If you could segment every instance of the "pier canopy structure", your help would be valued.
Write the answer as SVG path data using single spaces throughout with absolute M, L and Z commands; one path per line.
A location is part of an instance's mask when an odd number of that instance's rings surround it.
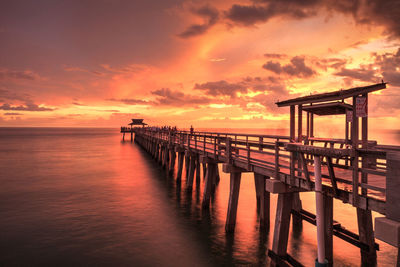
M 131 118 L 132 122 L 128 124 L 128 127 L 124 126 L 121 127 L 121 133 L 123 133 L 123 139 L 125 139 L 125 133 L 130 133 L 131 135 L 131 142 L 133 139 L 133 134 L 134 130 L 133 126 L 140 126 L 145 127 L 147 124 L 143 122 L 145 120 L 143 119 L 132 119 Z
M 306 139 L 312 141 L 318 141 L 318 139 L 314 138 L 314 115 L 324 116 L 345 114 L 345 129 L 344 142 L 355 145 L 359 143 L 358 133 L 359 121 L 360 116 L 362 119 L 362 140 L 365 141 L 368 139 L 368 94 L 375 91 L 381 90 L 386 88 L 386 83 L 381 83 L 367 86 L 348 89 L 300 97 L 275 103 L 280 107 L 290 106 L 290 134 L 291 140 L 296 140 L 295 135 L 295 110 L 297 105 L 298 113 L 298 132 L 297 141 L 301 142 L 303 138 L 302 118 L 303 112 L 306 112 L 307 119 L 306 128 Z M 346 98 L 352 100 L 351 104 L 345 102 Z M 351 134 L 352 140 L 349 139 L 349 129 L 351 129 Z
M 128 124 L 132 129 L 132 126 L 141 125 L 143 127 L 147 125 L 147 124 L 142 121 L 145 119 L 132 119 L 131 118 L 132 122 Z

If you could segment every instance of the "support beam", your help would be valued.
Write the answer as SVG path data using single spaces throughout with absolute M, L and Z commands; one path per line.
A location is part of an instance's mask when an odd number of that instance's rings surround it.
M 376 266 L 377 260 L 377 256 L 375 247 L 375 243 L 373 227 L 372 222 L 372 215 L 370 210 L 364 210 L 360 208 L 357 208 L 357 218 L 359 233 L 359 240 L 364 243 L 368 245 L 369 249 L 368 250 L 361 249 L 361 261 L 362 266 Z
M 272 246 L 272 250 L 276 255 L 281 257 L 285 257 L 287 253 L 287 248 L 289 231 L 290 223 L 290 216 L 292 208 L 293 202 L 293 193 L 282 193 L 278 195 L 277 206 L 275 221 L 273 242 Z M 271 262 L 271 266 L 276 266 L 276 262 Z
M 182 175 L 183 164 L 184 158 L 184 152 L 178 152 L 178 165 L 177 176 L 177 180 L 179 180 L 180 182 Z
M 352 129 L 352 148 L 354 152 L 354 157 L 352 161 L 353 170 L 352 181 L 352 187 L 353 195 L 352 202 L 353 206 L 356 206 L 358 202 L 358 196 L 359 180 L 358 163 L 359 163 L 357 150 L 358 146 L 359 132 L 358 118 L 356 115 L 356 96 L 354 96 L 353 99 L 353 108 Z
M 189 170 L 189 174 L 187 178 L 187 188 L 190 189 L 193 187 L 193 183 L 195 171 L 196 165 L 196 160 L 195 155 L 191 155 L 190 158 Z
M 233 232 L 235 228 L 237 211 L 238 202 L 240 186 L 241 178 L 241 172 L 231 172 L 230 175 L 230 190 L 228 207 L 226 223 L 225 228 L 226 232 Z
M 197 153 L 195 157 L 196 159 L 196 183 L 200 182 L 201 172 L 200 163 L 200 159 L 198 154 Z
M 254 175 L 255 181 L 256 193 L 258 190 L 258 196 L 257 200 L 259 203 L 257 206 L 259 212 L 260 224 L 260 229 L 265 230 L 269 230 L 270 224 L 270 193 L 265 190 L 266 186 L 266 179 L 269 179 L 269 177 L 255 173 Z
M 208 163 L 207 170 L 206 168 L 205 184 L 203 194 L 203 199 L 202 206 L 204 209 L 208 209 L 210 204 L 210 200 L 215 179 L 216 163 Z M 203 167 L 205 164 L 206 163 L 203 163 Z

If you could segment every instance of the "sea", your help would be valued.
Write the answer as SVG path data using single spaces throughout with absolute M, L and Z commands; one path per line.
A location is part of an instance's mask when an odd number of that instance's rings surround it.
M 221 179 L 213 196 L 210 211 L 204 211 L 201 207 L 204 180 L 196 181 L 192 191 L 186 191 L 186 175 L 177 183 L 175 172 L 171 177 L 139 146 L 127 137 L 124 142 L 118 128 L 0 128 L 0 266 L 269 266 L 270 260 L 267 254 L 272 245 L 276 200 L 276 196 L 271 194 L 271 227 L 269 231 L 260 231 L 259 227 L 253 174 L 247 173 L 242 176 L 235 233 L 227 234 L 224 229 L 229 195 L 229 176 L 220 170 Z M 291 228 L 289 236 L 288 253 L 305 266 L 313 266 L 317 254 L 316 227 L 304 221 L 302 228 L 296 231 Z M 334 266 L 361 266 L 360 253 L 358 248 L 334 236 Z M 334 219 L 347 229 L 357 233 L 356 210 L 350 205 L 334 200 Z M 378 240 L 380 247 L 378 254 L 378 266 L 396 266 L 397 249 Z M 386 131 L 376 134 L 378 140 L 389 140 L 388 144 L 399 144 L 400 131 Z M 314 193 L 301 193 L 303 209 L 315 212 L 315 202 Z M 278 132 L 265 129 L 235 129 L 236 132 L 275 134 Z M 373 213 L 374 217 L 382 215 Z

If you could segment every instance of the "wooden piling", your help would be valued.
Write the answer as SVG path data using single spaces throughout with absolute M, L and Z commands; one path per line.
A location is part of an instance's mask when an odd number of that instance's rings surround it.
M 235 228 L 237 211 L 238 202 L 240 186 L 241 178 L 241 172 L 231 172 L 230 175 L 230 190 L 228 208 L 226 223 L 225 228 L 226 232 L 233 232 Z
M 171 146 L 169 150 L 170 152 L 169 172 L 170 174 L 173 173 L 175 165 L 176 155 L 175 150 L 173 146 Z
M 287 253 L 287 249 L 291 212 L 293 204 L 294 193 L 278 193 L 277 207 L 275 221 L 273 242 L 272 247 L 272 251 L 279 257 L 284 258 Z M 277 266 L 275 261 L 271 261 L 271 266 Z
M 265 230 L 269 230 L 270 222 L 270 193 L 265 190 L 265 180 L 270 178 L 268 177 L 260 174 L 254 173 L 256 191 L 256 195 L 258 193 L 257 201 L 260 203 L 257 206 L 259 212 L 260 224 L 260 229 Z
M 368 245 L 368 250 L 360 249 L 361 255 L 361 266 L 376 266 L 377 262 L 377 256 L 375 247 L 375 243 L 373 227 L 372 220 L 372 215 L 370 210 L 364 210 L 360 208 L 357 208 L 357 218 L 359 233 L 359 240 L 364 243 Z
M 187 178 L 187 188 L 190 189 L 193 187 L 193 183 L 194 177 L 196 166 L 196 159 L 194 155 L 192 154 L 189 158 L 189 174 Z
M 216 164 L 216 163 L 209 162 L 207 165 L 206 171 L 205 184 L 203 194 L 203 198 L 202 207 L 205 209 L 209 208 L 211 196 L 215 178 Z M 204 167 L 205 163 L 203 163 L 203 165 Z
M 183 166 L 184 156 L 184 152 L 182 152 L 178 151 L 178 165 L 177 176 L 177 180 L 181 180 Z
M 201 173 L 200 162 L 199 154 L 197 154 L 195 155 L 196 165 L 196 183 L 200 182 Z

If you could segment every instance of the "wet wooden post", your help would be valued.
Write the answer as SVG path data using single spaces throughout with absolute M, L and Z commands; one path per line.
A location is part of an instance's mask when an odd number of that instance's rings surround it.
M 161 164 L 162 162 L 163 149 L 162 144 L 163 143 L 159 142 L 159 148 L 158 159 L 158 163 Z
M 215 184 L 218 184 L 220 180 L 219 167 L 217 163 L 216 168 L 216 175 Z
M 213 187 L 215 183 L 216 165 L 215 161 L 205 157 L 200 158 L 205 165 L 207 162 L 207 166 L 205 180 L 205 184 L 203 194 L 203 199 L 202 206 L 204 209 L 208 209 L 210 204 L 211 195 L 213 190 Z
M 291 178 L 291 185 L 294 185 L 294 177 L 295 173 L 296 173 L 294 169 L 297 162 L 297 166 L 299 169 L 301 165 L 300 163 L 300 159 L 297 159 L 295 152 L 291 152 L 291 177 L 293 174 L 293 178 Z M 297 140 L 300 144 L 302 141 L 302 105 L 298 105 L 298 133 Z M 294 210 L 299 214 L 302 208 L 302 204 L 300 198 L 300 194 L 296 192 L 293 197 L 293 210 Z M 297 231 L 301 230 L 302 226 L 302 219 L 298 216 L 294 214 L 292 214 L 293 222 L 293 226 Z M 291 127 L 293 127 L 293 129 L 291 129 L 291 139 L 296 139 L 294 138 L 295 132 L 295 121 L 294 123 L 295 117 L 293 113 L 293 123 L 291 120 Z M 301 172 L 298 172 L 298 175 L 301 175 Z M 293 112 L 294 110 L 294 105 L 293 107 Z
M 184 152 L 179 150 L 177 151 L 178 153 L 178 165 L 177 176 L 177 180 L 181 180 L 183 166 L 184 156 Z
M 201 171 L 200 164 L 200 157 L 198 153 L 197 152 L 195 157 L 196 161 L 196 182 L 199 182 L 200 180 Z
M 241 177 L 242 170 L 232 165 L 232 157 L 231 138 L 227 137 L 225 143 L 225 154 L 226 162 L 223 166 L 223 171 L 230 174 L 230 190 L 228 207 L 226 223 L 225 228 L 226 232 L 233 232 L 235 228 L 237 211 L 240 187 Z
M 175 165 L 176 156 L 175 149 L 173 145 L 170 145 L 170 150 L 169 148 L 170 154 L 170 161 L 169 172 L 170 174 L 173 173 Z
M 254 173 L 256 192 L 258 195 L 257 199 L 259 202 L 258 208 L 260 221 L 260 229 L 265 230 L 269 230 L 270 222 L 270 193 L 265 190 L 265 180 L 270 178 L 268 177 L 260 174 Z
M 294 193 L 279 193 L 278 196 L 276 214 L 275 221 L 273 242 L 272 246 L 272 250 L 277 256 L 282 258 L 286 256 L 287 252 L 287 248 L 289 232 L 291 212 L 293 203 L 293 199 Z M 271 266 L 277 266 L 276 262 L 272 259 Z
M 125 141 L 125 132 L 123 132 L 123 141 Z
M 352 198 L 352 202 L 354 206 L 357 206 L 358 202 L 358 190 L 359 182 L 358 163 L 359 163 L 358 159 L 358 155 L 357 151 L 358 145 L 359 131 L 358 118 L 356 114 L 356 96 L 353 96 L 353 103 L 352 134 L 352 149 L 354 152 L 354 157 L 352 161 L 353 170 L 352 175 L 352 191 L 353 195 Z
M 367 206 L 366 209 L 357 208 L 357 216 L 359 233 L 359 237 L 360 241 L 368 245 L 369 249 L 366 251 L 361 249 L 361 257 L 363 266 L 370 265 L 376 265 L 377 261 L 377 256 L 375 246 L 375 241 L 373 227 L 371 209 L 370 211 Z M 368 116 L 361 118 L 362 126 L 362 147 L 366 149 L 368 146 Z M 361 182 L 367 185 L 368 181 L 368 173 L 361 173 Z M 364 156 L 362 160 L 362 167 L 365 168 L 369 167 L 368 158 Z M 362 188 L 360 193 L 364 196 L 368 195 L 367 194 L 367 189 Z M 365 97 L 368 103 L 368 94 L 363 94 L 363 97 Z
M 241 172 L 239 171 L 231 170 L 230 175 L 230 190 L 228 207 L 226 223 L 225 228 L 226 232 L 233 232 L 235 228 L 237 211 L 239 195 L 240 186 L 241 178 Z
M 187 180 L 187 188 L 190 189 L 193 187 L 193 183 L 195 171 L 196 165 L 196 160 L 195 155 L 190 152 L 192 151 L 186 151 L 189 155 L 189 172 Z
M 206 163 L 202 163 L 203 177 L 204 180 L 206 176 L 207 164 Z

